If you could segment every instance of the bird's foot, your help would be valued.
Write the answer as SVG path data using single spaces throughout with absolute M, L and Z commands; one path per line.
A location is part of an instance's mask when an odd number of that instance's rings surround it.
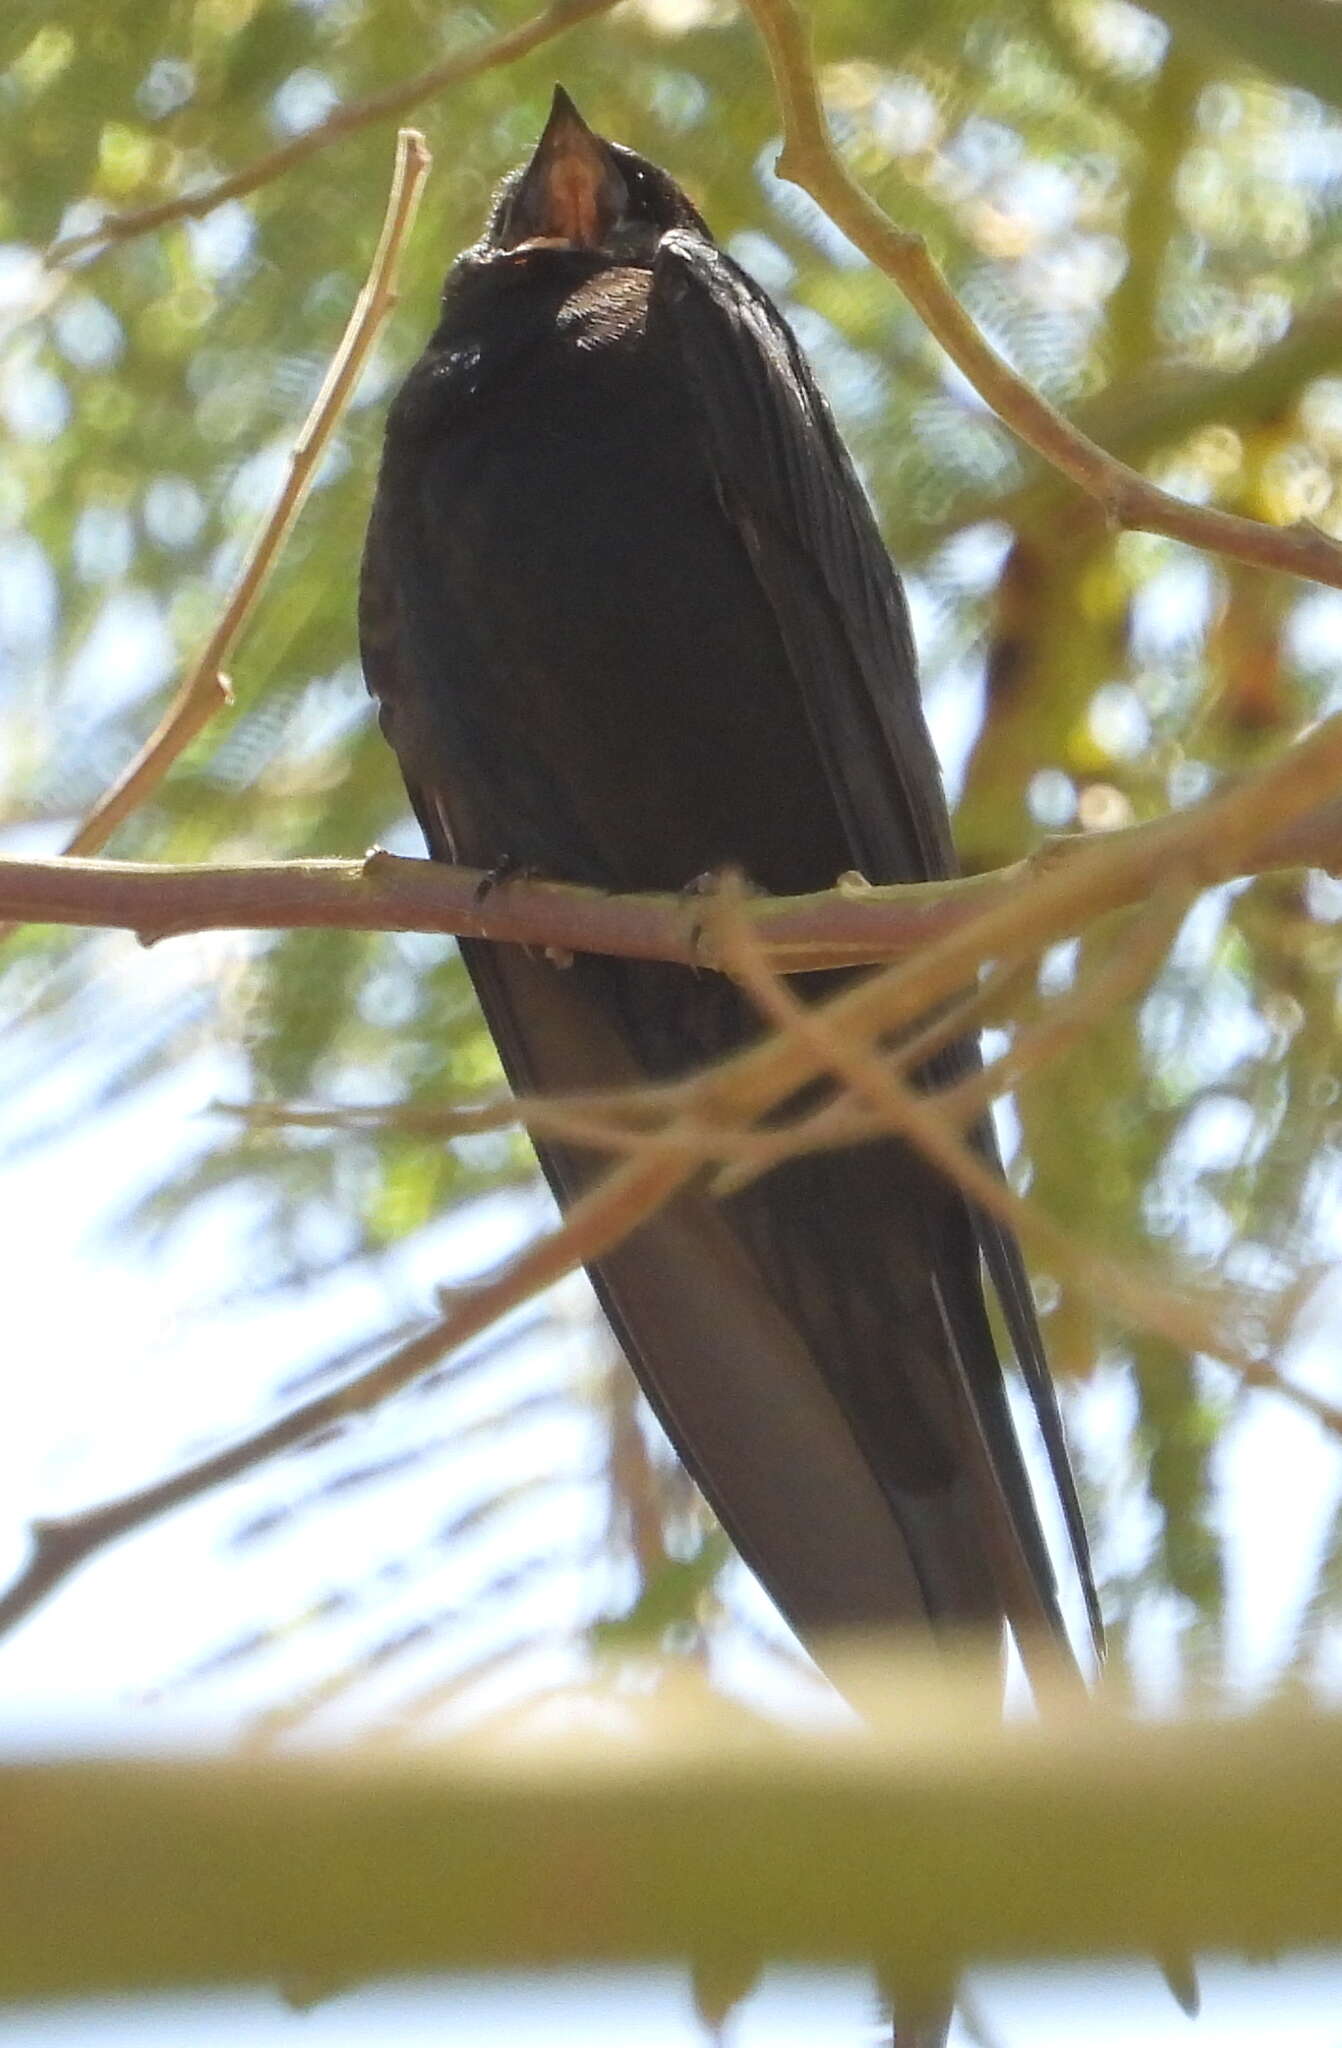
M 713 929 L 715 918 L 728 914 L 731 906 L 752 895 L 766 894 L 741 868 L 730 866 L 715 870 L 705 871 L 684 884 L 678 893 L 688 903 L 704 903 L 704 914 L 695 917 L 690 930 L 689 943 L 696 956 L 712 954 Z M 715 965 L 711 956 L 700 960 L 700 965 Z
M 711 898 L 733 893 L 749 895 L 766 893 L 739 867 L 728 866 L 702 872 L 683 885 L 678 893 L 686 899 Z
M 504 855 L 482 875 L 475 889 L 475 902 L 482 903 L 499 886 L 512 881 L 532 881 L 544 879 L 542 871 L 537 865 L 525 862 L 515 856 Z

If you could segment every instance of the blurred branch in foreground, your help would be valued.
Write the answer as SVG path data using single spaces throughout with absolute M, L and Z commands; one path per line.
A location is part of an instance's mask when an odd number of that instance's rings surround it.
M 7 2000 L 305 1976 L 359 1980 L 415 1971 L 680 1962 L 702 1955 L 874 1964 L 912 2004 L 975 1961 L 1131 1954 L 1174 1945 L 1255 1955 L 1342 1940 L 1342 1889 L 1326 1880 L 1342 1825 L 1342 1717 L 1279 1705 L 1253 1717 L 1138 1725 L 1103 1703 L 1054 1708 L 1043 1723 L 999 1725 L 995 1671 L 943 1659 L 934 1667 L 872 1655 L 835 1663 L 868 1725 L 819 1738 L 787 1734 L 694 1688 L 666 1686 L 649 1700 L 590 1686 L 573 1698 L 591 1732 L 520 1742 L 516 1727 L 445 1750 L 263 1760 L 12 1764 L 0 1771 L 0 1820 L 12 1849 L 0 1871 L 0 1992 Z

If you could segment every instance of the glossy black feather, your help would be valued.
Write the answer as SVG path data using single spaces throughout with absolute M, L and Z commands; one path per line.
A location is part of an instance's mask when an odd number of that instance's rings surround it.
M 763 291 L 729 257 L 697 236 L 673 231 L 660 244 L 654 280 L 653 313 L 671 324 L 698 399 L 704 445 L 726 511 L 741 533 L 778 619 L 860 870 L 873 880 L 917 880 L 955 872 L 956 862 L 939 774 L 917 694 L 915 658 L 903 595 L 846 450 L 795 339 Z M 995 1218 L 975 1215 L 981 1245 L 1037 1415 L 1097 1643 L 1103 1629 L 1089 1566 L 1087 1537 L 1020 1249 Z M 977 1047 L 962 1043 L 938 1062 L 938 1077 L 948 1079 L 978 1063 Z M 977 1134 L 984 1153 L 998 1159 L 990 1125 Z M 761 355 L 777 374 L 758 376 Z
M 499 201 L 490 235 L 449 274 L 440 326 L 393 406 L 364 565 L 361 624 L 366 671 L 432 853 L 479 865 L 518 861 L 556 877 L 622 889 L 672 889 L 729 862 L 774 892 L 823 888 L 854 865 L 878 882 L 951 873 L 954 859 L 939 776 L 922 716 L 903 596 L 863 495 L 795 342 L 764 294 L 718 249 L 666 176 L 624 150 L 596 144 L 607 185 L 629 195 L 611 247 L 500 244 L 521 206 L 536 210 L 534 168 Z M 656 1410 L 744 1556 L 802 1631 L 859 1623 L 957 1625 L 1011 1618 L 1023 1635 L 1061 1631 L 1053 1580 L 1006 1400 L 979 1279 L 981 1244 L 998 1282 L 1052 1458 L 1086 1587 L 1086 1548 L 1034 1319 L 1015 1249 L 898 1142 L 795 1160 L 720 1206 L 692 1191 L 608 1258 L 592 1277 Z M 554 1090 L 680 1073 L 745 1042 L 756 1029 L 737 993 L 716 977 L 655 965 L 583 958 L 563 972 L 516 949 L 462 947 L 509 1077 L 518 1088 Z M 547 1146 L 541 1160 L 562 1202 L 582 1186 L 596 1163 Z

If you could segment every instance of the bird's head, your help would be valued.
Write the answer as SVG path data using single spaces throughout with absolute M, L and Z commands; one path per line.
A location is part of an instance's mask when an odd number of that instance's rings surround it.
M 532 158 L 507 178 L 496 196 L 482 246 L 492 252 L 522 254 L 533 249 L 556 248 L 586 251 L 620 265 L 651 268 L 663 235 L 675 229 L 687 230 L 710 238 L 706 224 L 678 185 L 662 170 L 633 151 L 598 136 L 588 126 L 562 87 L 556 87 L 550 114 Z

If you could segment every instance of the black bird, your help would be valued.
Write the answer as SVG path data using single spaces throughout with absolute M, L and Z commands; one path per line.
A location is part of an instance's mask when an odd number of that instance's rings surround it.
M 499 189 L 483 236 L 448 271 L 438 328 L 393 404 L 363 566 L 360 618 L 365 673 L 434 858 L 622 890 L 673 891 L 729 863 L 769 892 L 817 891 L 854 867 L 876 883 L 920 881 L 955 871 L 946 806 L 921 707 L 903 591 L 831 417 L 787 324 L 663 170 L 591 132 L 561 88 L 534 157 Z M 1011 1417 L 980 1278 L 987 1263 L 1038 1418 L 1097 1632 L 1085 1537 L 1027 1285 L 1015 1244 L 897 1140 L 795 1159 L 723 1202 L 690 1191 L 593 1268 L 595 1287 L 651 1404 L 742 1555 L 803 1638 L 837 1627 L 1013 1628 L 1025 1644 L 1065 1640 L 1054 1580 Z M 562 970 L 520 949 L 464 941 L 461 949 L 511 1083 L 520 1091 L 569 1091 L 681 1075 L 757 1035 L 748 1007 L 725 979 L 677 967 L 584 957 Z M 540 1160 L 561 1205 L 591 1179 L 599 1163 L 547 1142 Z M 959 1047 L 935 1071 L 962 1071 L 978 1054 Z

